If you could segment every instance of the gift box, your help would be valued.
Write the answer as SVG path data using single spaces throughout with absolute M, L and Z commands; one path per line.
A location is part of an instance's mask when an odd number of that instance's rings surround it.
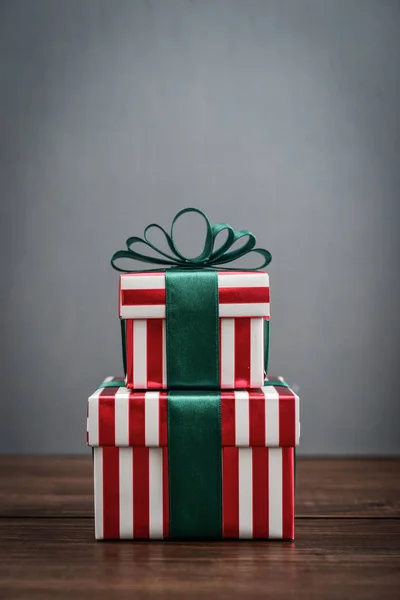
M 270 294 L 268 273 L 260 272 L 233 272 L 226 271 L 206 272 L 207 280 L 211 279 L 211 284 L 204 285 L 204 272 L 200 271 L 180 272 L 177 283 L 177 273 L 146 273 L 122 274 L 120 278 L 119 315 L 125 322 L 126 383 L 129 389 L 223 389 L 260 388 L 263 384 L 267 364 L 269 337 Z
M 109 377 L 88 400 L 87 442 L 93 449 L 95 512 L 95 538 L 100 539 L 166 539 L 197 538 L 218 539 L 222 538 L 267 539 L 294 539 L 294 449 L 300 440 L 299 399 L 283 380 L 270 378 L 262 388 L 243 391 L 132 391 L 123 386 L 122 382 Z
M 122 342 L 126 385 L 128 389 L 208 390 L 258 388 L 262 386 L 267 367 L 269 350 L 269 277 L 261 270 L 271 262 L 271 253 L 264 248 L 256 248 L 256 237 L 247 230 L 235 230 L 225 222 L 213 225 L 200 209 L 187 208 L 178 212 L 173 219 L 169 234 L 156 222 L 145 227 L 143 238 L 134 235 L 126 240 L 126 248 L 114 253 L 111 260 L 112 267 L 120 272 L 119 314 L 121 321 Z M 197 257 L 186 257 L 179 251 L 174 239 L 174 227 L 181 216 L 189 213 L 203 219 L 206 231 L 203 251 Z M 244 268 L 225 266 L 252 254 L 263 260 L 258 267 Z M 120 265 L 134 261 L 159 266 L 154 269 L 133 269 Z M 151 240 L 152 230 L 165 239 L 162 248 Z M 221 232 L 226 237 L 218 244 Z

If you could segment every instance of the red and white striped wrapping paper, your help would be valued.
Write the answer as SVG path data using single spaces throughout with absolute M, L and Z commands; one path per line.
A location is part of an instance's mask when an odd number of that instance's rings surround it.
M 152 391 L 141 393 L 131 391 L 126 388 L 104 388 L 96 392 L 89 398 L 88 409 L 87 442 L 94 447 L 95 534 L 98 539 L 169 538 L 168 465 L 168 404 L 167 393 Z M 298 444 L 300 432 L 299 415 L 299 400 L 292 390 L 279 386 L 247 391 L 221 392 L 222 474 L 222 513 L 224 538 L 271 539 L 294 539 L 294 447 Z
M 253 272 L 228 272 L 220 271 L 218 277 L 220 332 L 220 389 L 260 388 L 264 383 L 264 338 L 263 333 L 264 319 L 269 319 L 270 309 L 269 279 L 267 273 Z M 164 389 L 168 388 L 166 363 L 165 302 L 165 273 L 141 273 L 137 274 L 122 274 L 120 278 L 119 312 L 120 318 L 126 320 L 126 333 L 127 387 L 131 389 Z

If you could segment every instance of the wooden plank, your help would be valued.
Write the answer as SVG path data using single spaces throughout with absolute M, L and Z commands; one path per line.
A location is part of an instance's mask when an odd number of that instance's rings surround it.
M 307 459 L 303 458 L 298 460 L 296 495 L 296 516 L 301 517 L 348 517 L 352 518 L 361 517 L 400 517 L 400 459 Z
M 298 517 L 400 517 L 400 460 L 360 459 L 310 459 L 300 458 L 297 462 L 296 513 Z M 79 517 L 91 517 L 93 513 L 92 464 L 91 456 L 83 457 L 0 457 L 0 517 Z
M 295 543 L 267 542 L 183 543 L 163 542 L 96 542 L 93 538 L 93 521 L 89 519 L 0 519 L 0 597 L 12 600 L 52 598 L 58 600 L 83 597 L 87 600 L 100 600 L 112 597 L 140 600 L 149 598 L 170 599 L 214 599 L 263 598 L 307 600 L 311 598 L 369 600 L 379 598 L 398 599 L 400 587 L 400 520 L 304 519 L 297 523 L 297 539 Z
M 0 456 L 0 517 L 59 517 L 84 516 L 88 517 L 93 516 L 92 456 L 64 457 L 37 456 L 17 457 Z

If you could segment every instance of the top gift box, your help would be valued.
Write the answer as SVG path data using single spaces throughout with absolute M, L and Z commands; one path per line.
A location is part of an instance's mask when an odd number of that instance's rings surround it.
M 205 215 L 196 209 L 184 209 L 174 219 L 170 235 L 158 225 L 147 226 L 143 239 L 136 237 L 127 239 L 127 249 L 116 252 L 112 259 L 112 266 L 120 271 L 119 313 L 122 327 L 126 385 L 129 389 L 237 389 L 262 387 L 268 359 L 270 302 L 268 274 L 255 269 L 234 269 L 220 266 L 253 252 L 263 256 L 263 267 L 270 262 L 271 256 L 268 251 L 256 248 L 254 235 L 244 230 L 235 231 L 227 224 L 211 225 Z M 173 239 L 173 227 L 177 217 L 186 212 L 196 212 L 205 218 L 207 229 L 204 251 L 196 258 L 185 258 L 177 249 Z M 115 264 L 122 259 L 132 259 L 160 265 L 158 269 L 146 271 L 132 271 Z M 152 227 L 162 231 L 171 252 L 167 254 L 149 241 L 148 232 Z M 136 249 L 140 243 L 161 255 L 155 256 L 139 253 Z M 223 231 L 227 232 L 225 240 L 218 248 L 214 248 L 217 235 Z

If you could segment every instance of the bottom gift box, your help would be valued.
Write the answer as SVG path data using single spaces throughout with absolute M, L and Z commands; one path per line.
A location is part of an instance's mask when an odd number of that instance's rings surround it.
M 110 376 L 88 400 L 87 442 L 93 449 L 95 517 L 95 538 L 100 539 L 222 539 L 294 539 L 294 448 L 298 445 L 300 432 L 298 397 L 281 378 L 269 378 L 264 388 L 244 391 L 198 392 L 141 392 L 128 390 Z

